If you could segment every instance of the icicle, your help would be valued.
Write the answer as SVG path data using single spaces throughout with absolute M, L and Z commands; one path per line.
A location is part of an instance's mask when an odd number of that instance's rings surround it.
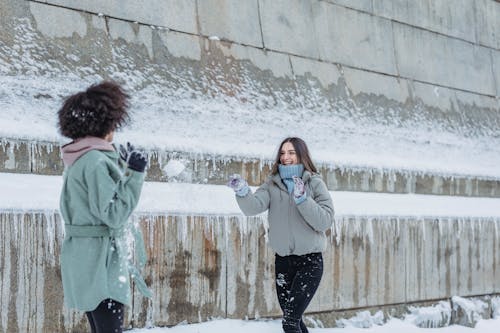
M 341 237 L 340 232 L 341 232 L 339 224 L 339 220 L 338 218 L 334 218 L 333 223 L 333 227 L 332 229 L 330 242 L 334 243 L 337 246 L 341 245 L 340 244 Z
M 11 278 L 12 265 L 11 260 L 12 254 L 11 245 L 14 241 L 12 231 L 11 233 L 12 223 L 10 218 L 10 214 L 2 214 L 0 217 L 0 233 L 3 239 L 0 243 L 0 253 L 2 256 L 2 260 L 0 260 L 3 264 L 0 268 L 1 273 L 0 276 L 0 309 L 8 309 L 9 307 L 11 296 L 11 287 L 12 283 Z M 2 327 L 6 333 L 8 330 L 8 311 L 1 311 L 0 316 L 1 327 Z
M 367 239 L 370 244 L 373 244 L 373 240 L 374 236 L 373 231 L 373 223 L 374 219 L 376 222 L 376 218 L 368 218 L 366 222 L 365 229 L 365 235 Z
M 421 243 L 422 241 L 422 245 L 425 245 L 426 235 L 426 227 L 427 221 L 424 219 L 420 220 L 422 221 L 418 221 L 421 226 L 422 238 Z
M 48 245 L 45 247 L 46 251 L 45 255 L 51 265 L 56 266 L 55 258 L 56 232 L 56 225 L 54 215 L 56 214 L 55 211 L 48 211 L 46 210 L 41 213 L 45 220 L 45 227 L 44 229 L 46 234 L 46 238 L 45 243 Z
M 153 302 L 153 300 L 148 298 L 147 301 L 148 302 L 146 310 L 146 315 L 145 328 L 151 328 L 155 326 L 154 323 L 154 316 L 155 308 Z

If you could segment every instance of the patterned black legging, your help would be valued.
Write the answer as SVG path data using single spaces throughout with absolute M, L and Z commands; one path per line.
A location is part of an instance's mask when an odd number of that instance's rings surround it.
M 124 311 L 124 306 L 122 303 L 109 299 L 105 299 L 107 300 L 102 301 L 95 310 L 87 312 L 86 313 L 91 329 L 91 333 L 123 333 Z
M 321 253 L 313 253 L 299 256 L 295 255 L 283 256 L 276 255 L 275 263 L 276 281 L 276 289 L 278 298 L 283 314 L 282 326 L 285 333 L 308 333 L 307 328 L 303 322 L 302 316 L 314 295 L 319 285 L 323 272 L 323 261 Z

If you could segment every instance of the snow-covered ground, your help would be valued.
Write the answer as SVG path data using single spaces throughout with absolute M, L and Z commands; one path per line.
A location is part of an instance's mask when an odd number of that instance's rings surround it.
M 427 332 L 450 333 L 498 333 L 500 325 L 500 318 L 485 320 L 480 321 L 475 328 L 454 325 L 441 328 L 419 328 L 408 321 L 397 319 L 392 319 L 382 325 L 375 325 L 369 328 L 361 328 L 352 326 L 341 328 L 309 328 L 310 333 L 410 333 L 422 333 Z M 275 333 L 282 332 L 281 328 L 281 324 L 279 320 L 262 321 L 250 321 L 225 319 L 223 320 L 216 320 L 199 324 L 179 325 L 169 328 L 134 329 L 128 332 L 133 333 L 236 333 L 253 333 L 257 332 L 262 333 Z
M 416 308 L 410 307 L 409 312 L 401 319 L 391 318 L 384 323 L 384 315 L 381 310 L 373 314 L 368 311 L 359 311 L 354 317 L 337 320 L 337 328 L 324 328 L 323 323 L 305 315 L 305 323 L 314 328 L 309 328 L 310 333 L 363 333 L 367 332 L 376 333 L 419 333 L 428 332 L 451 333 L 498 333 L 500 325 L 500 316 L 497 312 L 500 301 L 500 297 L 493 297 L 491 301 L 493 313 L 493 319 L 478 319 L 475 328 L 456 325 L 449 325 L 451 317 L 451 307 L 449 302 L 442 301 L 433 306 Z M 183 323 L 169 328 L 148 328 L 131 330 L 130 333 L 227 333 L 231 332 L 246 333 L 271 333 L 282 332 L 280 320 L 274 319 L 244 320 L 219 319 L 197 324 L 187 324 Z M 480 317 L 478 313 L 484 312 L 485 303 L 479 300 L 473 301 L 458 297 L 453 297 L 455 304 L 460 304 L 467 317 L 471 318 L 475 316 Z

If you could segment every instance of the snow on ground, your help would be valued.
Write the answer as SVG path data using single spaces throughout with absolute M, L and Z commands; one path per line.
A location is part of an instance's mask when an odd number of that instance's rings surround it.
M 372 217 L 381 216 L 416 217 L 500 217 L 500 198 L 463 197 L 408 194 L 397 194 L 335 191 L 331 193 L 334 203 L 337 216 L 368 216 Z M 242 211 L 238 207 L 232 190 L 223 185 L 205 185 L 180 183 L 146 182 L 136 211 L 149 213 L 162 212 L 183 214 L 222 215 L 240 215 Z M 62 185 L 62 177 L 24 174 L 0 173 L 0 183 L 2 187 L 0 194 L 0 209 L 27 210 L 54 210 L 58 209 L 59 196 Z
M 454 325 L 441 328 L 420 328 L 404 320 L 394 319 L 389 320 L 386 324 L 380 325 L 375 325 L 369 328 L 360 328 L 351 326 L 343 328 L 309 328 L 310 333 L 403 333 L 421 333 L 428 332 L 451 333 L 498 333 L 500 325 L 500 318 L 485 320 L 480 321 L 475 328 Z M 134 333 L 236 333 L 253 333 L 257 332 L 262 333 L 273 333 L 282 332 L 280 320 L 261 321 L 263 320 L 253 321 L 235 320 L 225 319 L 223 320 L 216 320 L 199 324 L 179 325 L 169 328 L 135 329 L 127 332 Z

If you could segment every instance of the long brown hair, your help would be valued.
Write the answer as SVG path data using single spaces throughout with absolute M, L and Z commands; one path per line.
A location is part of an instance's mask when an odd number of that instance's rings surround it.
M 308 148 L 305 142 L 301 139 L 297 137 L 289 137 L 284 139 L 279 146 L 276 158 L 271 170 L 271 174 L 274 175 L 278 173 L 278 169 L 280 161 L 281 150 L 284 144 L 288 142 L 291 143 L 294 148 L 298 158 L 298 162 L 303 164 L 304 169 L 312 173 L 318 173 L 317 169 L 311 159 Z

